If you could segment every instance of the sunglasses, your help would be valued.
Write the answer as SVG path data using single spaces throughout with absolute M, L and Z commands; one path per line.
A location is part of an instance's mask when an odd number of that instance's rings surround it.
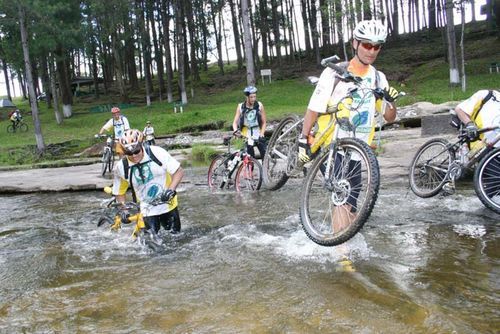
M 142 149 L 143 148 L 139 147 L 133 151 L 125 151 L 125 154 L 128 156 L 136 155 L 140 153 Z
M 381 44 L 374 45 L 370 43 L 365 42 L 361 42 L 361 44 L 366 50 L 370 50 L 374 49 L 374 51 L 378 51 L 382 46 Z

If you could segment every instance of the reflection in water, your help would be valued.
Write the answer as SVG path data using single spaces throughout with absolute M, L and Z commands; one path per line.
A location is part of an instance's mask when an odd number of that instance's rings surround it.
M 300 227 L 298 212 L 298 188 L 288 184 L 281 191 L 241 195 L 231 193 L 210 194 L 204 186 L 187 187 L 179 194 L 184 233 L 177 235 L 163 234 L 166 246 L 162 252 L 154 253 L 130 240 L 131 226 L 117 233 L 94 226 L 106 196 L 98 192 L 4 196 L 0 202 L 0 214 L 4 219 L 0 227 L 0 332 L 177 332 L 214 332 L 218 333 L 265 332 L 321 333 L 326 332 L 385 333 L 418 333 L 439 332 L 476 333 L 495 332 L 499 327 L 498 239 L 497 216 L 487 211 L 472 193 L 437 199 L 422 200 L 407 193 L 407 189 L 382 189 L 372 216 L 361 233 L 344 245 L 330 248 L 318 246 L 307 239 Z M 353 272 L 345 269 L 340 262 L 346 255 L 352 260 Z

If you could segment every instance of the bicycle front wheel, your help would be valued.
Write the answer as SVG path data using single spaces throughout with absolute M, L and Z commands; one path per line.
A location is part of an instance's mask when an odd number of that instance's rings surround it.
M 262 169 L 261 165 L 256 159 L 252 157 L 247 157 L 248 161 L 243 161 L 238 168 L 235 180 L 236 185 L 236 189 L 238 192 L 245 191 L 256 191 L 260 189 L 263 180 Z
M 14 133 L 15 131 L 15 130 L 14 126 L 11 124 L 7 126 L 7 132 L 10 133 Z
M 113 151 L 110 151 L 109 159 L 108 168 L 109 173 L 111 173 L 113 169 L 115 161 L 115 156 Z
M 107 169 L 108 169 L 110 157 L 110 152 L 107 150 L 105 150 L 102 157 L 101 174 L 103 177 L 105 174 Z
M 218 189 L 223 189 L 228 181 L 227 170 L 227 158 L 223 155 L 217 155 L 213 160 L 210 165 L 208 172 L 208 185 L 211 191 L 215 191 Z
M 276 190 L 282 187 L 287 181 L 291 172 L 296 165 L 297 161 L 298 147 L 298 138 L 302 130 L 302 123 L 297 123 L 300 119 L 296 116 L 288 116 L 280 122 L 270 139 L 268 145 L 263 161 L 263 173 L 265 186 L 270 190 Z
M 23 132 L 27 132 L 28 128 L 27 124 L 25 123 L 21 123 L 19 126 L 20 131 Z
M 345 242 L 351 238 L 361 229 L 371 213 L 377 199 L 380 181 L 379 166 L 374 153 L 366 143 L 356 138 L 344 138 L 339 140 L 333 154 L 328 153 L 315 160 L 307 175 L 302 187 L 300 213 L 302 226 L 307 236 L 316 243 L 323 246 L 334 246 Z
M 483 204 L 488 208 L 500 215 L 500 149 L 496 149 L 485 156 L 479 163 L 475 171 L 474 178 L 474 187 L 477 195 Z
M 455 154 L 449 147 L 449 142 L 444 139 L 437 138 L 427 141 L 417 152 L 410 166 L 409 175 L 409 184 L 412 191 L 418 196 L 424 198 L 431 197 L 437 195 L 447 180 L 448 173 L 451 165 L 455 158 Z

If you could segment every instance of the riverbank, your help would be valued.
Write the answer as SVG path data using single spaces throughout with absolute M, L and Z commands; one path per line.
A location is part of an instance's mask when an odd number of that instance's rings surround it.
M 0 171 L 0 193 L 20 193 L 98 190 L 112 183 L 111 176 L 102 177 L 100 173 L 101 167 L 100 163 L 69 166 L 66 167 Z M 380 166 L 382 187 L 393 185 L 407 185 L 408 167 L 415 153 L 421 145 L 433 136 L 421 137 L 421 128 L 410 128 L 408 129 L 395 129 L 385 130 L 381 132 L 382 149 L 378 156 Z M 205 184 L 201 181 L 209 166 L 205 167 L 188 167 L 183 183 L 200 186 Z M 183 149 L 169 151 L 180 161 L 188 159 L 188 151 Z M 451 134 L 444 137 L 452 139 Z

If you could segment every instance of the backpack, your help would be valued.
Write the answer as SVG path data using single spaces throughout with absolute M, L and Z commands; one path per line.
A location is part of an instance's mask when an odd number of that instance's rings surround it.
M 475 120 L 477 117 L 480 111 L 487 102 L 491 99 L 493 95 L 493 91 L 489 89 L 488 93 L 483 99 L 480 104 L 478 109 L 474 111 L 473 112 L 470 117 L 471 121 L 475 122 Z M 456 114 L 451 115 L 450 125 L 456 129 L 460 129 L 463 124 L 462 122 Z
M 260 109 L 260 105 L 258 101 L 255 101 L 254 106 L 252 109 L 246 107 L 246 102 L 243 102 L 240 107 L 241 115 L 240 113 L 239 125 L 239 129 L 242 129 L 244 125 L 246 115 L 250 112 L 255 110 L 256 114 L 257 124 L 259 128 L 262 126 L 262 117 Z
M 131 169 L 140 165 L 148 163 L 151 161 L 155 162 L 157 165 L 161 166 L 163 165 L 161 161 L 154 155 L 149 144 L 144 144 L 143 146 L 145 151 L 151 160 L 147 161 L 143 163 L 136 164 L 131 167 L 130 166 L 127 157 L 122 157 L 122 162 L 124 170 L 124 177 L 129 183 L 130 188 L 132 192 L 132 194 L 133 202 L 137 203 L 137 199 L 133 185 L 132 178 L 132 173 Z

